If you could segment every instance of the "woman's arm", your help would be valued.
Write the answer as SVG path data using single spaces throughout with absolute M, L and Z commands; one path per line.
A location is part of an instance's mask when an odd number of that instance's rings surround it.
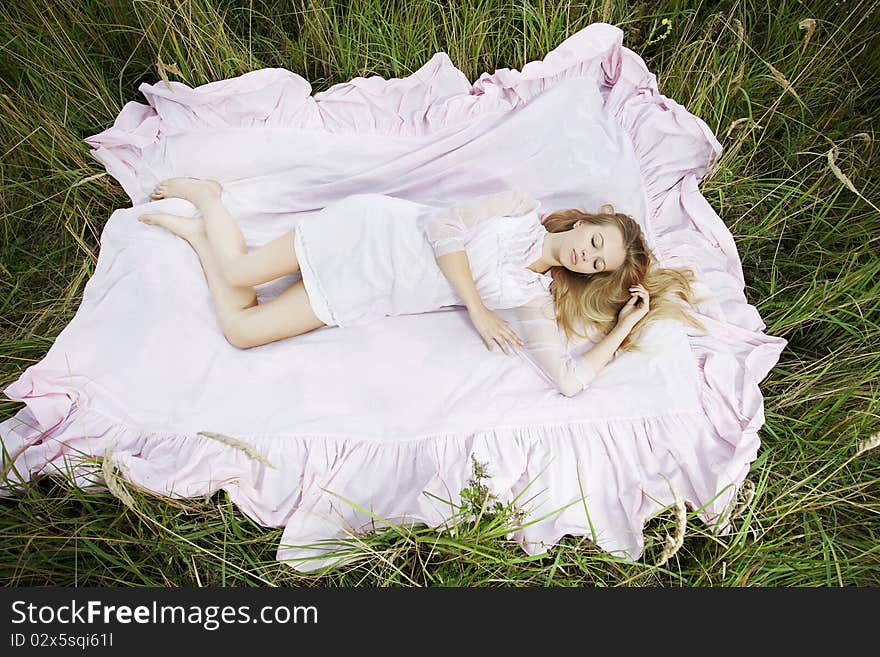
M 522 342 L 505 321 L 485 306 L 477 290 L 464 246 L 467 231 L 482 220 L 495 216 L 522 214 L 536 208 L 537 202 L 526 194 L 515 190 L 480 197 L 433 213 L 426 225 L 426 235 L 433 248 L 439 267 L 467 308 L 471 321 L 490 351 L 496 342 L 505 354 L 510 354 L 509 347 L 521 346 Z
M 493 350 L 493 342 L 498 344 L 505 354 L 510 354 L 508 344 L 512 347 L 522 346 L 522 342 L 510 327 L 508 323 L 491 310 L 485 306 L 479 294 L 474 281 L 466 252 L 462 250 L 448 253 L 437 258 L 439 267 L 464 303 L 467 309 L 472 323 L 489 350 Z
M 632 329 L 633 323 L 625 320 L 617 322 L 613 329 L 591 348 L 579 356 L 580 360 L 587 366 L 592 373 L 591 380 L 601 372 L 614 355 L 623 341 Z M 587 386 L 582 386 L 579 390 L 575 391 L 571 394 L 575 394 Z
M 522 306 L 498 311 L 502 317 L 507 318 L 523 340 L 523 349 L 518 352 L 545 380 L 550 386 L 566 396 L 573 396 L 588 386 L 598 373 L 599 363 L 595 368 L 583 358 L 574 358 L 569 354 L 568 343 L 564 332 L 557 326 L 552 298 L 549 294 L 545 297 L 539 297 Z
M 548 382 L 563 395 L 571 397 L 585 389 L 607 364 L 635 325 L 648 311 L 648 294 L 641 286 L 634 286 L 631 290 L 632 298 L 620 311 L 616 326 L 590 349 L 577 358 L 569 354 L 567 341 L 564 332 L 558 328 L 553 307 L 552 298 L 538 299 L 527 305 L 501 312 L 503 316 L 508 317 L 519 335 L 523 336 L 523 349 L 521 353 L 544 377 Z M 640 298 L 642 303 L 636 306 Z
M 445 208 L 432 211 L 425 224 L 426 235 L 433 248 L 437 257 L 456 251 L 464 251 L 464 242 L 467 232 L 481 221 L 495 216 L 504 215 L 518 216 L 530 211 L 538 205 L 537 201 L 524 192 L 517 190 L 509 190 L 504 192 L 482 196 Z
M 502 215 L 518 216 L 531 211 L 538 205 L 537 201 L 524 191 L 517 189 L 511 189 L 505 191 L 478 197 L 455 205 L 452 209 L 454 215 L 465 225 L 470 226 L 485 218 Z
M 580 357 L 589 365 L 596 375 L 605 367 L 626 337 L 632 330 L 638 321 L 642 319 L 649 311 L 649 295 L 646 289 L 640 285 L 634 285 L 629 288 L 631 297 L 618 313 L 618 320 L 614 328 L 595 345 Z

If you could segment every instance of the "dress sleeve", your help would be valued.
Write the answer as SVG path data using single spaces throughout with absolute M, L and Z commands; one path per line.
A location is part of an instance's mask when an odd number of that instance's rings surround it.
M 538 202 L 521 190 L 508 190 L 500 193 L 483 196 L 445 208 L 434 210 L 429 214 L 426 222 L 425 233 L 437 257 L 456 251 L 464 250 L 465 239 L 469 230 L 483 220 L 498 216 L 517 216 L 530 211 L 538 206 Z
M 519 354 L 544 377 L 547 382 L 562 394 L 569 397 L 576 395 L 588 386 L 597 375 L 589 364 L 581 358 L 570 356 L 569 345 L 564 331 L 557 326 L 552 297 L 549 293 L 545 296 L 540 296 L 525 305 L 510 309 L 496 311 L 506 320 L 523 341 L 523 347 L 518 350 Z

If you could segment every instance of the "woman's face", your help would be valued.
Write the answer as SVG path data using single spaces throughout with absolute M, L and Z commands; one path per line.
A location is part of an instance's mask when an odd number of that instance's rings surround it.
M 621 266 L 625 259 L 625 253 L 622 233 L 616 225 L 596 225 L 580 220 L 574 224 L 573 228 L 565 233 L 559 255 L 560 262 L 569 270 L 580 273 L 589 274 L 613 270 Z

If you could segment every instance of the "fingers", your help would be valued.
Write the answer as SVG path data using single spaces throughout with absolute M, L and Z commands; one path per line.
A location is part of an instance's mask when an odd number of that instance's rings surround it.
M 490 312 L 481 316 L 471 317 L 474 321 L 475 327 L 489 350 L 492 351 L 496 343 L 505 354 L 510 354 L 512 349 L 523 346 L 523 342 L 506 321 L 494 313 Z
M 506 355 L 510 355 L 511 349 L 523 346 L 522 340 L 509 328 L 505 330 L 501 330 L 481 336 L 486 344 L 487 348 L 491 351 L 496 343 Z
M 519 336 L 514 332 L 507 322 L 502 322 L 499 328 L 499 333 L 501 338 L 512 347 L 522 347 L 523 343 Z M 506 350 L 505 353 L 509 353 Z
M 517 346 L 523 346 L 516 335 L 511 332 L 501 333 L 493 335 L 492 339 L 496 342 L 505 354 L 510 355 L 511 349 Z
M 630 286 L 629 291 L 631 295 L 635 295 L 636 298 L 641 298 L 646 304 L 649 300 L 649 293 L 641 284 L 638 284 Z
M 646 315 L 649 309 L 650 296 L 647 290 L 640 284 L 630 286 L 629 291 L 632 296 L 627 304 L 628 305 L 635 306 L 639 299 L 643 302 L 639 310 Z
M 510 344 L 515 346 L 522 347 L 523 343 L 519 336 L 509 327 L 506 323 L 503 328 L 503 334 L 506 339 Z
M 488 350 L 493 352 L 494 345 L 497 344 L 501 349 L 504 353 L 509 355 L 509 351 L 508 344 L 506 340 L 500 336 L 482 336 Z
M 506 342 L 498 335 L 490 331 L 481 331 L 480 334 L 489 351 L 493 351 L 496 344 L 506 353 Z

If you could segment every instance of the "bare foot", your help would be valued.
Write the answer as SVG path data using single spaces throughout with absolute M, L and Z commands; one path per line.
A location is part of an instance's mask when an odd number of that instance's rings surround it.
M 214 180 L 185 177 L 178 177 L 164 180 L 157 185 L 151 196 L 154 200 L 166 198 L 182 198 L 198 206 L 202 202 L 219 198 L 222 190 L 220 183 Z
M 188 217 L 167 213 L 150 213 L 139 216 L 138 220 L 145 224 L 161 226 L 178 236 L 188 241 L 207 236 L 203 217 Z

